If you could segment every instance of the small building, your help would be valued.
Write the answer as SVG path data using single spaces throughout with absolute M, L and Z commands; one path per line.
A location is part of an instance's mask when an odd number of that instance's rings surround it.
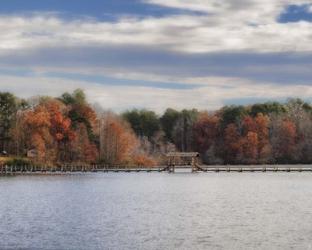
M 1 150 L 0 156 L 7 157 L 8 155 L 8 154 L 4 149 L 2 152 Z
M 169 152 L 167 155 L 167 159 L 168 161 L 166 170 L 167 168 L 169 172 L 174 172 L 177 165 L 191 165 L 192 172 L 200 171 L 204 171 L 203 168 L 200 167 L 198 162 L 200 154 L 197 152 Z
M 28 150 L 27 153 L 27 157 L 30 158 L 36 158 L 38 155 L 38 153 L 36 149 L 30 149 L 32 150 Z

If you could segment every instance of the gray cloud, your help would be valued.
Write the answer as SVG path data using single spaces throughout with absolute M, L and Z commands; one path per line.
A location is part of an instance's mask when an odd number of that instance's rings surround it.
M 222 85 L 227 79 L 211 79 L 216 83 L 206 85 L 193 89 L 166 89 L 156 88 L 152 86 L 148 87 L 138 86 L 134 87 L 130 86 L 115 86 L 111 84 L 104 86 L 100 84 L 87 82 L 80 80 L 74 80 L 36 76 L 0 76 L 0 90 L 5 91 L 10 91 L 22 97 L 26 98 L 35 95 L 45 95 L 48 93 L 53 96 L 58 96 L 67 91 L 71 91 L 77 88 L 81 88 L 85 90 L 89 99 L 93 103 L 98 103 L 107 109 L 113 109 L 117 112 L 131 108 L 147 108 L 152 109 L 160 113 L 168 107 L 180 109 L 187 108 L 193 108 L 213 110 L 221 107 L 222 105 L 240 101 L 239 103 L 252 103 L 256 101 L 275 100 L 283 100 L 288 97 L 301 97 L 307 100 L 310 100 L 312 93 L 311 87 L 303 85 L 289 86 L 282 86 L 264 83 L 260 85 L 240 79 L 234 84 L 227 87 Z
M 172 78 L 192 78 L 215 77 L 241 78 L 261 83 L 266 82 L 285 85 L 294 85 L 299 84 L 312 85 L 312 71 L 310 70 L 312 65 L 312 54 L 294 53 L 224 53 L 189 54 L 179 53 L 164 50 L 156 47 L 139 46 L 108 46 L 104 47 L 68 47 L 46 48 L 31 50 L 16 50 L 0 57 L 0 65 L 3 67 L 16 68 L 28 68 L 34 70 L 41 68 L 50 71 L 58 71 L 79 72 L 79 69 L 83 69 L 85 73 L 114 76 L 121 71 L 126 78 L 127 74 L 136 73 L 142 75 L 147 75 L 162 76 L 168 80 Z
M 307 99 L 311 98 L 312 74 L 312 49 L 311 45 L 312 23 L 304 22 L 281 24 L 275 20 L 288 4 L 295 3 L 300 4 L 304 1 L 278 0 L 224 0 L 196 0 L 192 1 L 176 0 L 146 0 L 148 3 L 208 13 L 204 15 L 185 14 L 158 17 L 123 17 L 111 22 L 105 22 L 92 19 L 77 19 L 65 20 L 53 14 L 36 13 L 29 16 L 0 16 L 0 90 L 9 90 L 21 95 L 27 96 L 44 93 L 54 95 L 80 87 L 86 90 L 91 100 L 97 101 L 105 107 L 121 110 L 130 107 L 145 107 L 161 110 L 168 106 L 179 108 L 192 107 L 213 109 L 230 102 L 236 103 L 238 99 L 249 100 L 283 99 L 293 96 L 299 96 Z M 122 79 L 123 84 L 118 84 L 111 78 Z M 155 86 L 164 83 L 166 88 Z

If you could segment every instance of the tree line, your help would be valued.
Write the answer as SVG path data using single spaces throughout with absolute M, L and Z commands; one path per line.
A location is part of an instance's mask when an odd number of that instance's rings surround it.
M 312 105 L 300 99 L 290 99 L 285 103 L 271 102 L 246 106 L 233 105 L 224 107 L 214 112 L 202 111 L 194 109 L 180 111 L 169 108 L 161 115 L 146 109 L 134 109 L 118 114 L 104 110 L 87 102 L 86 96 L 82 90 L 78 89 L 71 93 L 65 93 L 57 98 L 45 96 L 31 98 L 26 100 L 17 97 L 10 93 L 0 92 L 0 152 L 19 160 L 23 159 L 38 164 L 94 164 L 99 163 L 149 166 L 165 163 L 165 153 L 173 151 L 198 151 L 201 155 L 201 160 L 206 164 L 241 164 L 312 163 Z

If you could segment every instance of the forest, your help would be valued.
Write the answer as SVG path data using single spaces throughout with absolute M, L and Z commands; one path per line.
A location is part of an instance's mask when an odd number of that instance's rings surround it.
M 47 165 L 74 164 L 99 164 L 149 166 L 165 164 L 165 153 L 173 151 L 195 151 L 200 153 L 202 164 L 312 164 L 312 105 L 300 99 L 289 99 L 286 103 L 270 102 L 244 106 L 236 105 L 227 106 L 215 111 L 206 111 L 194 109 L 180 111 L 170 108 L 160 115 L 151 110 L 141 109 L 134 109 L 118 114 L 89 103 L 83 90 L 78 89 L 71 93 L 65 93 L 57 98 L 46 96 L 33 97 L 26 100 L 16 97 L 12 93 L 0 92 L 0 163 L 11 164 L 43 164 Z

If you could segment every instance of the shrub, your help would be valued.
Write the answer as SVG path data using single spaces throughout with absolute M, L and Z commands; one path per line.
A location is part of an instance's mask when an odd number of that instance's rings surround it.
M 10 166 L 29 166 L 31 163 L 29 159 L 21 158 L 12 158 L 8 160 L 3 164 Z
M 157 163 L 156 162 L 153 158 L 143 155 L 138 155 L 133 158 L 133 160 L 134 164 L 139 166 L 146 167 L 151 167 L 156 166 Z

